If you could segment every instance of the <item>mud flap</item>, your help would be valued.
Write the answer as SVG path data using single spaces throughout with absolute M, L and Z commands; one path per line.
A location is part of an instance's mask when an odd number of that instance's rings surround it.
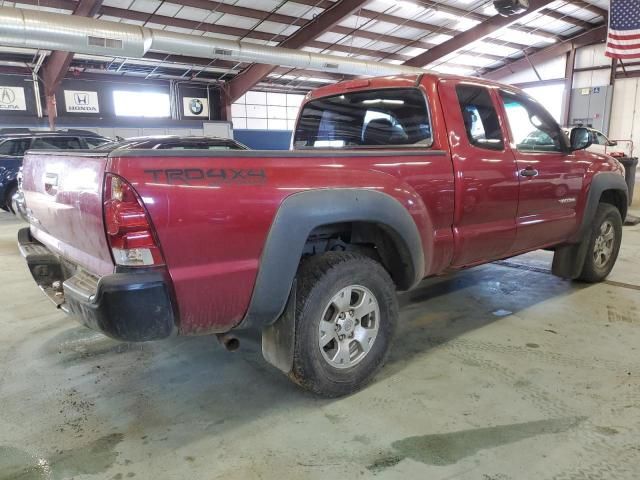
M 576 244 L 568 245 L 556 248 L 553 259 L 552 268 L 553 275 L 563 278 L 572 280 L 578 278 L 582 272 L 586 256 L 589 243 L 589 237 Z
M 276 320 L 273 324 L 268 326 L 262 330 L 262 350 L 263 356 L 266 361 L 286 374 L 292 371 L 295 339 L 296 282 L 294 281 L 289 299 L 286 307 L 281 317 Z

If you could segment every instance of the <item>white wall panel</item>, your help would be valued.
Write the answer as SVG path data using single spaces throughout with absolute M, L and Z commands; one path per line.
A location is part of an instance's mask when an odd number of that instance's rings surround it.
M 609 136 L 614 139 L 631 139 L 634 143 L 636 157 L 640 151 L 640 79 L 636 78 L 628 79 L 617 79 L 615 83 L 611 119 L 609 131 Z
M 605 86 L 610 84 L 610 69 L 605 69 L 603 70 L 594 70 L 582 72 L 576 72 L 574 75 L 573 88 L 586 88 L 600 86 Z
M 591 67 L 611 65 L 611 58 L 604 56 L 605 48 L 606 48 L 604 43 L 600 44 L 592 45 L 586 47 L 580 48 L 576 51 L 575 68 L 587 68 Z

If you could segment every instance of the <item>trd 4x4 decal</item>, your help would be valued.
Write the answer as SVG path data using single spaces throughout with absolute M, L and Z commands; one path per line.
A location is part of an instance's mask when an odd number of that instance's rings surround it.
M 243 169 L 231 168 L 211 169 L 189 168 L 170 168 L 166 169 L 154 169 L 144 170 L 144 172 L 150 179 L 153 183 L 164 183 L 172 185 L 209 185 L 228 182 L 247 184 L 263 183 L 267 178 L 264 169 Z

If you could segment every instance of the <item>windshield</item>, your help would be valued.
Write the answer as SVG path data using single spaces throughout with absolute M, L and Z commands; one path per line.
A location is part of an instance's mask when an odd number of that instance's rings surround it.
M 294 148 L 305 148 L 395 146 L 428 145 L 432 144 L 431 127 L 424 95 L 418 88 L 368 90 L 322 98 L 307 103 L 302 110 L 295 133 Z

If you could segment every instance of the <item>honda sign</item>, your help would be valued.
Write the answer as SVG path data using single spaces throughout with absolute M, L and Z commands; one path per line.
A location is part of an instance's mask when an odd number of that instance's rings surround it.
M 99 113 L 99 105 L 97 92 L 89 91 L 77 91 L 65 90 L 64 92 L 66 111 L 72 113 Z

